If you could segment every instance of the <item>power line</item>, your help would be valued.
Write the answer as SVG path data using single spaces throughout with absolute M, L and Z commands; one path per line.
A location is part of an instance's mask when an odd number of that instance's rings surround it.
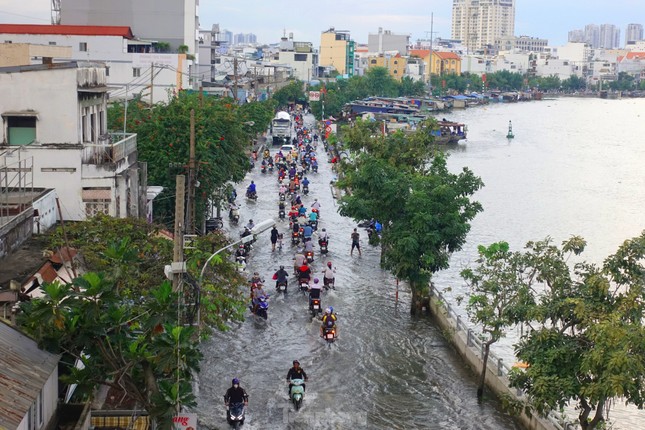
M 24 15 L 6 11 L 0 10 L 0 14 L 4 14 L 16 16 L 33 19 L 48 22 L 50 22 L 50 19 L 46 19 L 32 16 Z

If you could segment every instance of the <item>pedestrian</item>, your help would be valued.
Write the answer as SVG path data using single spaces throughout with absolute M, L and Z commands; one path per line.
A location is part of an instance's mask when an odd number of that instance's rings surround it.
M 351 248 L 350 255 L 353 255 L 353 251 L 355 247 L 358 251 L 360 257 L 361 256 L 361 252 L 359 240 L 360 240 L 360 236 L 358 232 L 357 233 L 357 228 L 353 228 L 355 229 L 351 235 L 352 243 Z
M 273 226 L 271 233 L 272 252 L 275 251 L 276 244 L 278 240 L 279 234 L 278 230 L 277 230 L 276 226 Z

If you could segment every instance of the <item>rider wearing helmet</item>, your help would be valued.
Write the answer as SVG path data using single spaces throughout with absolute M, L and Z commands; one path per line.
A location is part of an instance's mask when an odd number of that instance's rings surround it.
M 329 235 L 325 228 L 322 228 L 322 230 L 319 234 L 319 245 L 322 241 L 329 242 Z
M 245 390 L 239 386 L 240 382 L 238 378 L 233 378 L 231 387 L 227 390 L 224 398 L 225 404 L 228 408 L 229 404 L 244 403 L 245 406 L 248 406 L 248 396 Z
M 323 273 L 323 283 L 326 288 L 329 284 L 333 285 L 334 284 L 335 274 L 335 268 L 332 267 L 332 263 L 333 262 L 329 261 L 327 263 L 327 267 L 322 271 Z
M 301 379 L 307 381 L 308 379 L 305 371 L 301 368 L 298 360 L 293 360 L 293 367 L 289 370 L 286 378 L 289 383 L 289 396 L 291 393 L 291 388 L 294 384 L 291 384 L 291 380 L 296 379 Z M 303 390 L 306 390 L 304 382 L 302 385 Z
M 337 317 L 333 310 L 333 307 L 329 306 L 331 307 L 326 308 L 324 313 L 322 317 L 321 334 L 321 338 L 323 335 L 324 329 L 331 329 L 335 327 L 336 323 Z
M 320 299 L 321 295 L 321 286 L 318 278 L 314 278 L 313 282 L 314 283 L 309 286 L 309 305 L 310 311 L 312 308 L 312 299 Z
M 282 283 L 286 285 L 287 283 L 288 272 L 285 270 L 283 265 L 281 265 L 278 271 L 277 270 L 273 276 L 273 279 L 276 280 L 276 288 L 278 288 L 278 285 Z
M 246 251 L 244 244 L 240 244 L 237 251 L 236 252 L 235 256 L 238 257 L 246 257 L 247 252 Z
M 255 226 L 255 225 L 252 219 L 249 219 L 249 221 L 247 225 L 245 226 L 248 230 L 252 230 Z

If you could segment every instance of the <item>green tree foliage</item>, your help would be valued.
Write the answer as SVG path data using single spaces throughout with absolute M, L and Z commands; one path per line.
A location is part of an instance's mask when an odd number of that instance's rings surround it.
M 199 226 L 207 210 L 209 197 L 219 192 L 230 181 L 238 182 L 242 180 L 249 168 L 247 152 L 256 131 L 265 131 L 273 114 L 274 102 L 255 102 L 246 107 L 239 107 L 230 99 L 210 97 L 188 92 L 181 92 L 167 104 L 159 104 L 150 109 L 143 102 L 135 101 L 128 104 L 127 131 L 138 134 L 138 159 L 148 164 L 148 184 L 164 186 L 164 191 L 157 198 L 154 206 L 155 218 L 170 226 L 174 216 L 175 174 L 186 174 L 189 158 L 190 126 L 190 111 L 195 110 L 195 136 L 199 186 L 196 198 L 196 212 Z M 124 104 L 114 104 L 108 110 L 108 122 L 110 130 L 123 130 Z M 253 120 L 254 126 L 244 124 Z
M 518 279 L 517 288 L 526 289 L 528 295 L 509 311 L 510 320 L 500 322 L 509 325 L 519 322 L 529 327 L 516 346 L 516 356 L 528 365 L 527 369 L 511 373 L 511 384 L 526 391 L 530 400 L 530 407 L 543 415 L 551 410 L 558 410 L 571 403 L 577 404 L 580 425 L 585 430 L 597 429 L 606 418 L 611 402 L 619 398 L 640 408 L 644 408 L 645 386 L 642 382 L 645 376 L 645 328 L 642 323 L 645 310 L 645 284 L 642 277 L 645 272 L 645 233 L 626 242 L 600 266 L 584 262 L 569 264 L 569 257 L 583 253 L 586 243 L 581 237 L 573 237 L 563 243 L 561 247 L 553 245 L 550 239 L 527 243 L 524 253 L 503 255 L 507 263 L 498 267 L 499 273 L 489 273 L 481 278 L 487 282 Z M 495 300 L 496 290 L 492 288 L 479 294 L 489 301 Z M 489 325 L 495 322 L 496 314 L 482 315 Z M 508 264 L 510 255 L 521 260 L 519 265 Z
M 620 72 L 616 80 L 609 82 L 609 88 L 616 91 L 626 91 L 635 89 L 636 84 L 634 77 L 625 72 Z
M 484 337 L 483 342 L 484 348 L 483 365 L 477 392 L 478 399 L 482 397 L 484 388 L 487 363 L 491 345 L 505 336 L 505 329 L 518 323 L 523 315 L 530 300 L 529 285 L 532 272 L 525 270 L 525 265 L 520 252 L 511 253 L 507 242 L 499 242 L 486 247 L 480 245 L 478 249 L 479 257 L 477 261 L 478 265 L 475 269 L 466 269 L 462 271 L 461 275 L 471 287 L 467 307 L 468 314 L 472 321 L 481 326 Z
M 272 97 L 275 102 L 277 102 L 277 105 L 282 107 L 287 106 L 294 103 L 306 103 L 306 98 L 304 92 L 304 86 L 303 81 L 295 80 L 283 87 L 273 93 Z
M 78 383 L 80 390 L 89 394 L 96 385 L 106 385 L 125 392 L 156 419 L 161 428 L 170 428 L 172 415 L 180 405 L 190 407 L 196 404 L 191 385 L 193 373 L 198 371 L 201 354 L 194 339 L 194 328 L 184 326 L 177 321 L 177 294 L 173 294 L 170 282 L 165 282 L 135 300 L 124 300 L 119 296 L 112 280 L 95 273 L 86 273 L 71 285 L 49 284 L 44 287 L 44 297 L 22 303 L 19 322 L 40 344 L 51 352 L 64 354 L 67 360 L 71 358 L 81 360 L 86 367 L 74 370 L 66 379 L 68 383 Z
M 411 312 L 418 312 L 422 302 L 427 295 L 428 284 L 432 273 L 448 267 L 450 255 L 461 248 L 470 227 L 469 223 L 481 209 L 481 205 L 470 200 L 471 195 L 482 186 L 482 181 L 466 168 L 459 175 L 448 172 L 445 156 L 434 148 L 428 129 L 436 125 L 434 121 L 423 123 L 416 132 L 409 135 L 399 132 L 383 137 L 376 130 L 377 125 L 358 120 L 353 127 L 343 127 L 343 139 L 352 153 L 351 161 L 342 163 L 342 177 L 338 184 L 348 192 L 341 200 L 340 213 L 358 220 L 376 218 L 384 225 L 382 236 L 382 265 L 396 276 L 409 282 L 413 293 Z

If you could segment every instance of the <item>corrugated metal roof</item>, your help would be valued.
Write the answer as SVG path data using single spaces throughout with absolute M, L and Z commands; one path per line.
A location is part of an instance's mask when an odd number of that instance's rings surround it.
M 51 374 L 57 367 L 59 357 L 38 348 L 35 341 L 0 320 L 0 428 L 16 429 L 35 400 Z
M 41 35 L 45 34 L 68 35 L 106 36 L 120 36 L 129 39 L 135 39 L 129 26 L 95 26 L 73 25 L 50 25 L 28 24 L 0 24 L 0 34 L 30 34 Z

